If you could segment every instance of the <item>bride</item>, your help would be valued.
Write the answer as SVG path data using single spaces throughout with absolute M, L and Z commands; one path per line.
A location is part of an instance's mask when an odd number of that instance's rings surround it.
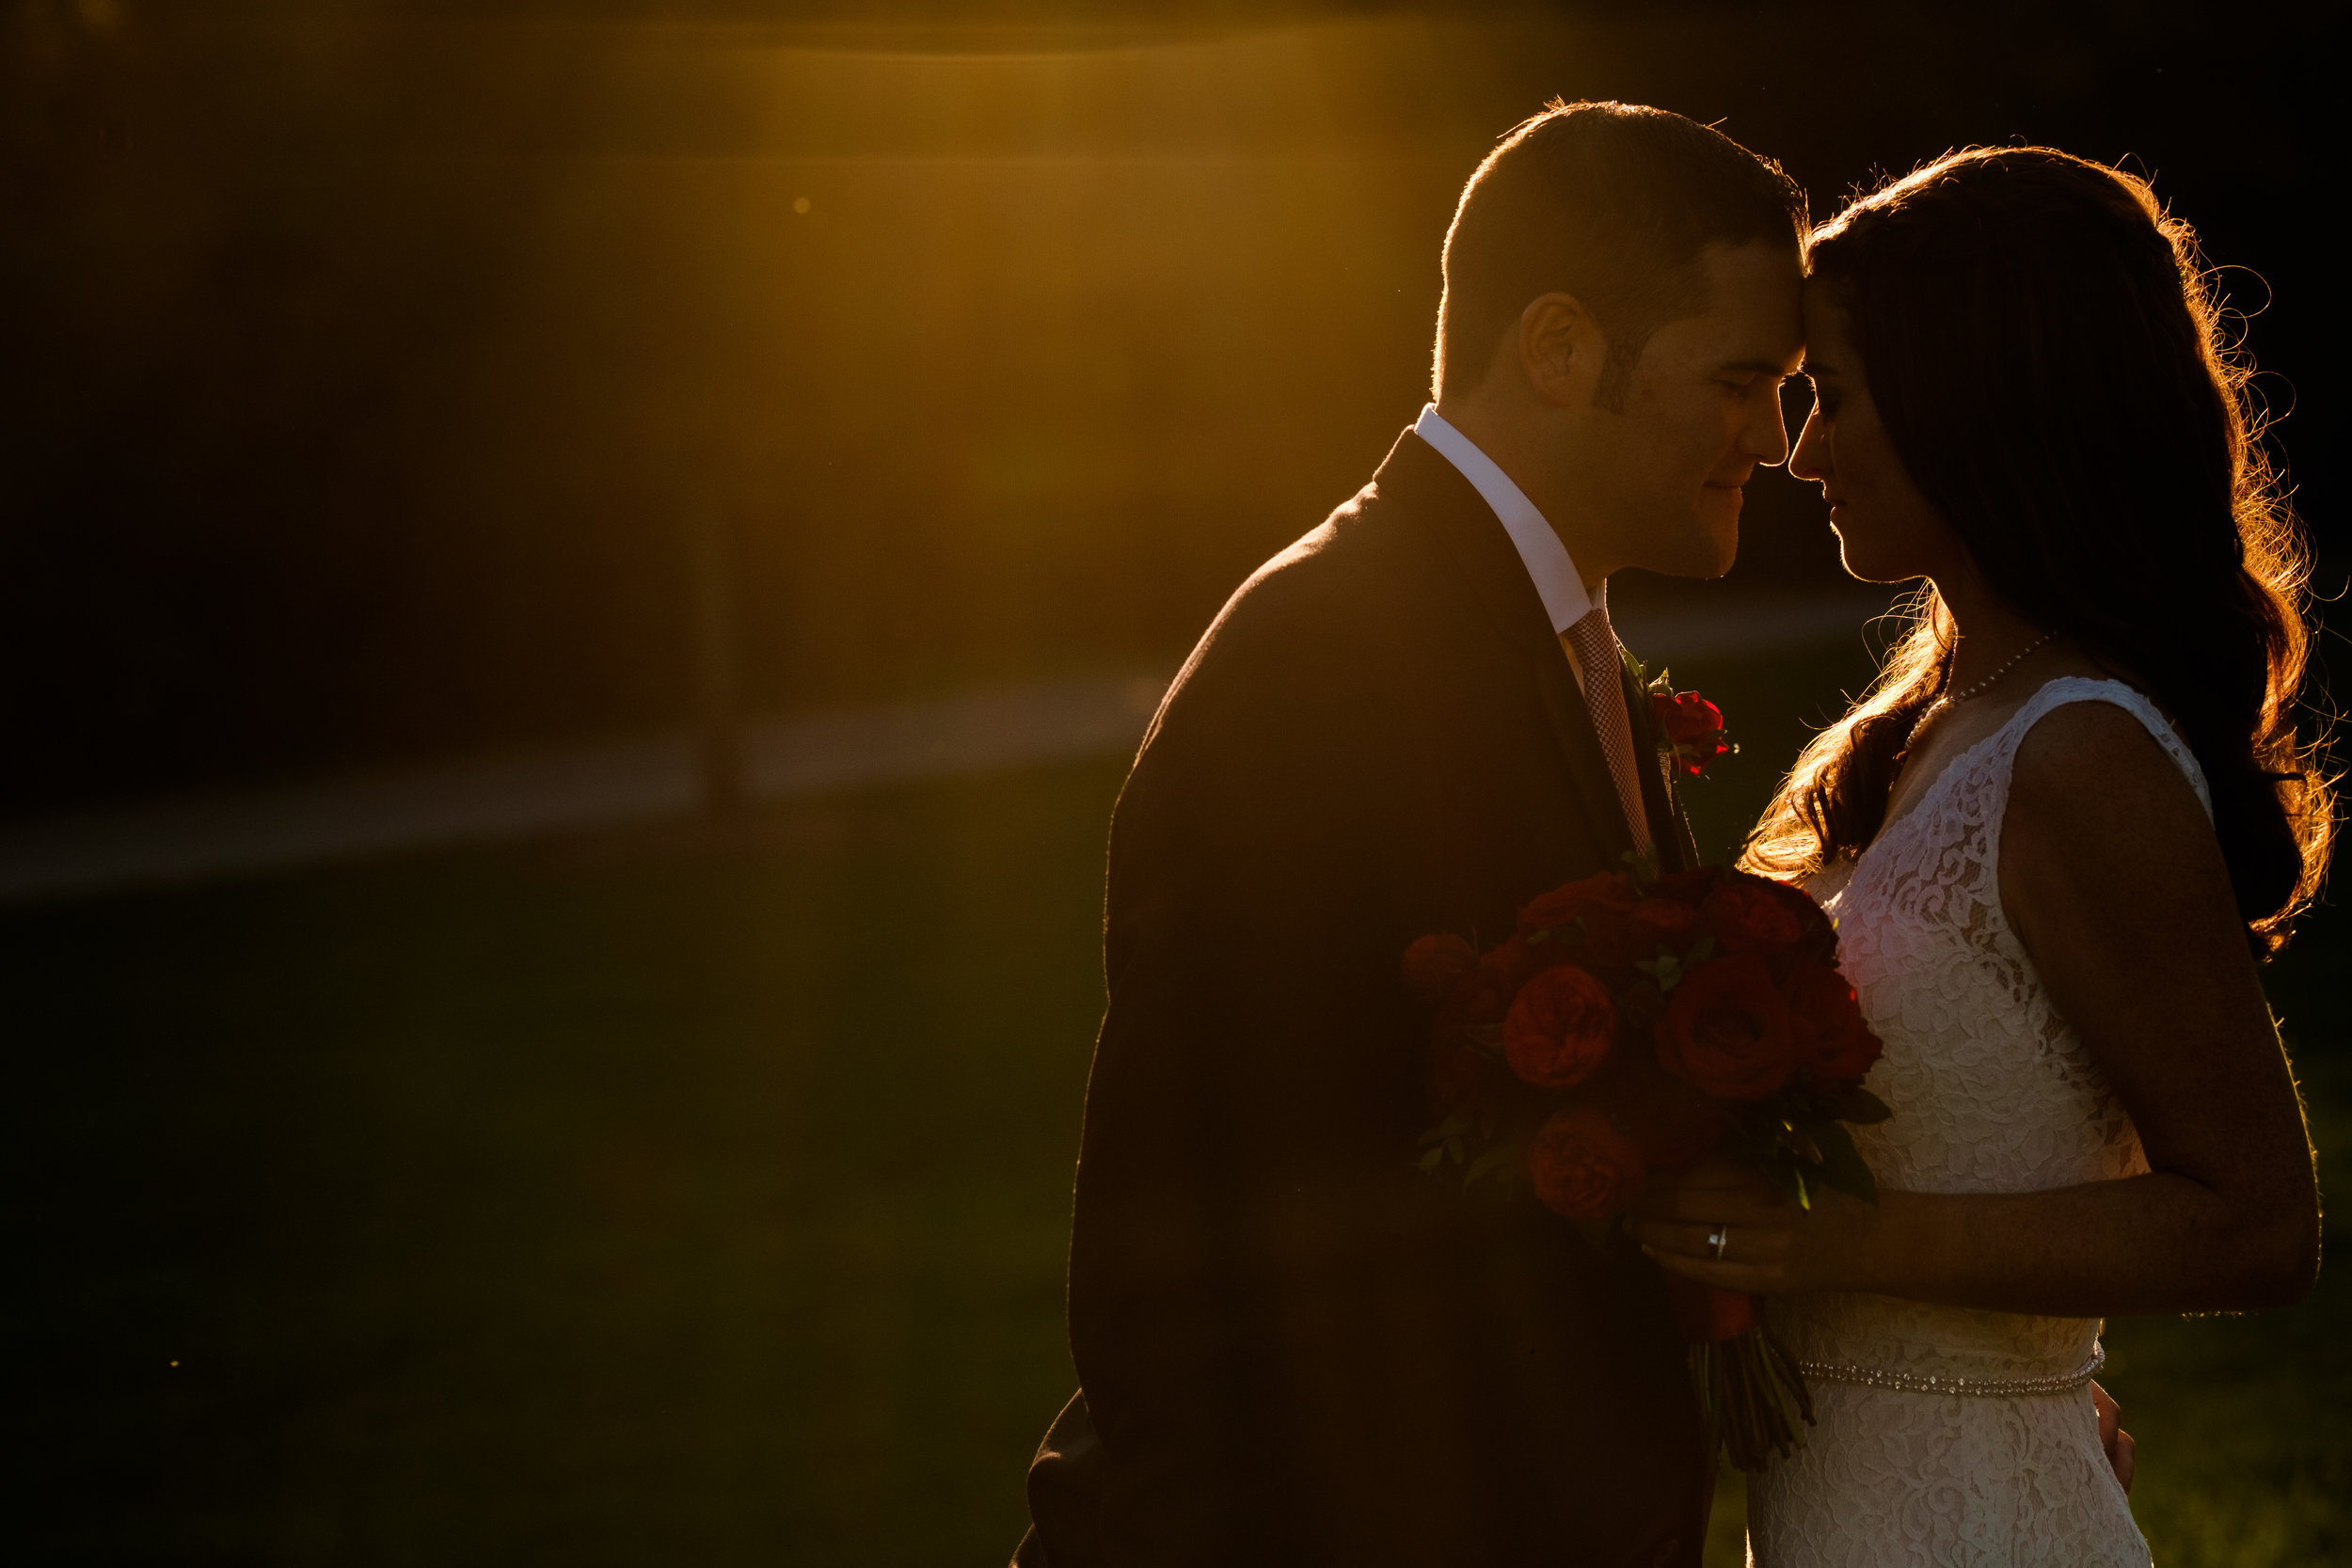
M 1735 1166 L 1708 1164 L 1651 1199 L 1635 1234 L 1675 1274 L 1770 1297 L 1767 1319 L 1809 1372 L 1820 1425 L 1751 1487 L 1751 1548 L 1756 1564 L 2137 1564 L 2150 1557 L 2102 1450 L 2091 1390 L 2102 1315 L 2232 1310 L 2292 1303 L 2313 1283 L 2319 1237 L 2313 1166 L 2296 1096 L 2256 973 L 2320 879 L 2331 818 L 2329 791 L 2293 730 L 2307 639 L 2294 525 L 2249 430 L 2245 365 L 2227 350 L 2191 235 L 2134 177 L 2044 149 L 1995 149 L 1953 154 L 1857 202 L 1812 237 L 1805 298 L 1806 366 L 1818 397 L 1790 467 L 1822 485 L 1849 571 L 1873 582 L 1925 578 L 1916 620 L 1869 695 L 1808 747 L 1749 845 L 1745 864 L 1805 883 L 1839 921 L 1845 964 L 1886 1053 L 1869 1082 L 1895 1115 L 1858 1138 L 1883 1188 L 1875 1207 L 1827 1194 L 1801 1211 Z

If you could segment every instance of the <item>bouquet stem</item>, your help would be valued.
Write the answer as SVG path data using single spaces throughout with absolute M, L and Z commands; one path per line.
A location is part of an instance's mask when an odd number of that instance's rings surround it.
M 1759 1324 L 1734 1338 L 1692 1345 L 1688 1354 L 1709 1451 L 1724 1453 L 1735 1466 L 1748 1474 L 1761 1471 L 1768 1450 L 1786 1458 L 1805 1442 L 1798 1422 L 1807 1426 L 1816 1423 L 1811 1398 L 1792 1356 L 1771 1332 Z
M 1709 1456 L 1723 1452 L 1743 1472 L 1760 1472 L 1768 1450 L 1787 1457 L 1804 1443 L 1800 1426 L 1816 1422 L 1810 1396 L 1795 1360 L 1763 1324 L 1756 1298 L 1673 1278 L 1669 1283 L 1669 1298 L 1689 1346 L 1690 1368 Z

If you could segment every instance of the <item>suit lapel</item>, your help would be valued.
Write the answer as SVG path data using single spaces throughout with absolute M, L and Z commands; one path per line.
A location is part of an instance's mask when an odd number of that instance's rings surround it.
M 1584 816 L 1606 844 L 1612 862 L 1632 849 L 1632 837 L 1607 762 L 1567 658 L 1526 568 L 1509 536 L 1476 488 L 1446 459 L 1409 430 L 1402 435 L 1375 477 L 1375 485 L 1421 523 L 1468 581 L 1497 633 L 1530 663 L 1541 703 Z
M 1631 672 L 1621 665 L 1620 673 L 1629 704 L 1645 809 L 1661 870 L 1692 869 L 1700 863 L 1693 834 L 1666 765 L 1661 760 L 1664 739 L 1658 728 L 1647 694 L 1635 683 Z

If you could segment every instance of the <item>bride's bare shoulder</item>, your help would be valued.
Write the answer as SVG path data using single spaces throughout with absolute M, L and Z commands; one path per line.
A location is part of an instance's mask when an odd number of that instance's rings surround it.
M 2011 768 L 2006 835 L 2014 838 L 2022 832 L 2051 845 L 2096 853 L 2100 847 L 2142 856 L 2152 841 L 2172 844 L 2211 837 L 2210 824 L 2190 780 L 2140 715 L 2113 701 L 2087 700 L 2061 703 L 2042 716 L 2020 739 Z
M 2074 960 L 2107 962 L 2121 954 L 2172 954 L 2183 967 L 2203 971 L 2244 957 L 2244 933 L 2226 863 L 2205 811 L 2183 770 L 2136 713 L 2110 701 L 2064 702 L 2042 716 L 2018 744 L 2000 832 L 1999 882 L 2006 916 L 2057 994 L 2073 991 Z

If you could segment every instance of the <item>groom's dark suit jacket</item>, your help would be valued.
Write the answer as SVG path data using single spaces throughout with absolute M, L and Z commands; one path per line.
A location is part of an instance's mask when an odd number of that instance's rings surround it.
M 1685 1363 L 1654 1272 L 1629 1247 L 1604 1257 L 1532 1201 L 1496 1202 L 1415 1170 L 1416 1138 L 1434 1119 L 1424 1093 L 1425 1020 L 1399 984 L 1399 958 L 1414 937 L 1439 929 L 1500 941 L 1526 898 L 1564 880 L 1620 865 L 1631 841 L 1575 679 L 1527 571 L 1495 515 L 1452 464 L 1407 432 L 1364 491 L 1243 585 L 1194 651 L 1151 728 L 1113 819 L 1107 902 L 1108 1005 L 1089 1087 L 1070 1267 L 1070 1338 L 1082 1389 L 1049 1433 L 1029 1476 L 1032 1530 L 1018 1560 L 1071 1568 L 1101 1564 L 1604 1565 L 1696 1562 L 1705 1481 Z M 1654 767 L 1644 766 L 1653 832 L 1669 865 L 1692 859 L 1689 836 Z M 1656 742 L 1629 683 L 1641 754 Z

